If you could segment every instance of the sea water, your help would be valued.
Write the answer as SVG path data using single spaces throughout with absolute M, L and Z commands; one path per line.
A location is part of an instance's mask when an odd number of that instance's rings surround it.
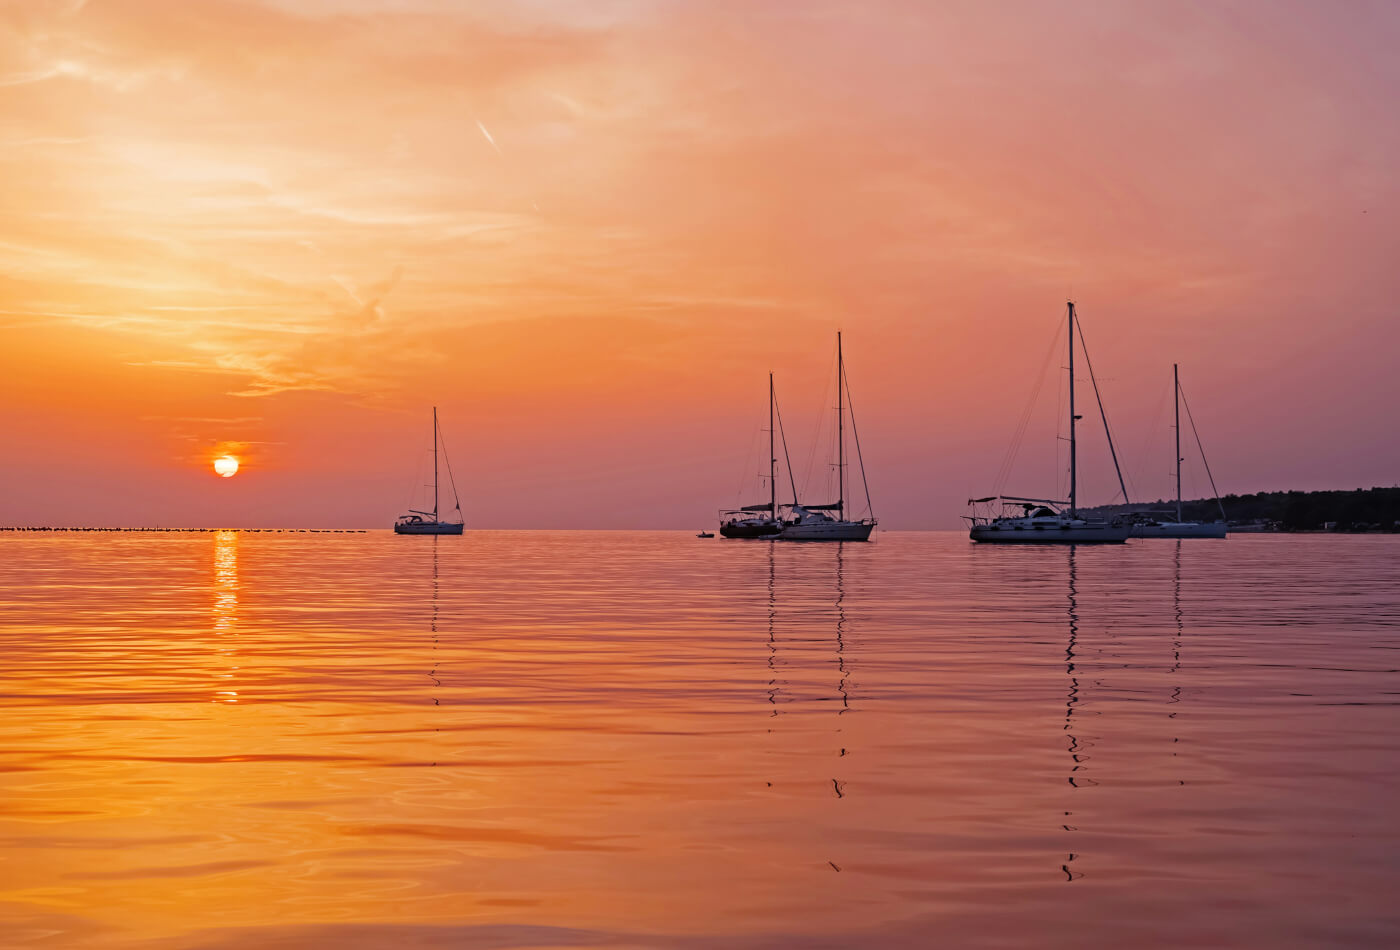
M 1258 536 L 1073 548 L 976 547 L 961 534 L 879 532 L 874 543 L 834 545 L 696 539 L 691 532 L 469 532 L 463 537 L 400 537 L 389 534 L 6 535 L 0 541 L 0 943 L 6 947 L 167 948 L 528 947 L 1331 946 L 1400 944 L 1400 536 Z

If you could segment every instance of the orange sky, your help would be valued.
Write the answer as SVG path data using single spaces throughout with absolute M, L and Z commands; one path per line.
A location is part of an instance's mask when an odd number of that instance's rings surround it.
M 842 326 L 876 512 L 890 528 L 954 527 L 968 494 L 988 492 L 1069 295 L 1076 297 L 1133 488 L 1154 499 L 1170 492 L 1170 371 L 1178 359 L 1222 491 L 1394 484 L 1400 459 L 1389 416 L 1400 400 L 1396 201 L 1400 15 L 1391 4 L 774 2 L 234 0 L 0 1 L 0 523 L 388 526 L 409 496 L 427 444 L 429 407 L 439 404 L 469 523 L 488 527 L 701 527 L 763 463 L 746 457 L 766 416 L 766 371 L 775 370 L 800 483 L 807 470 L 819 412 L 828 405 L 835 327 Z M 1050 379 L 1006 490 L 1041 495 L 1057 490 L 1055 379 Z M 1084 500 L 1108 501 L 1116 486 L 1096 434 L 1085 449 Z M 245 465 L 234 479 L 216 478 L 208 461 L 230 447 Z M 1187 493 L 1208 491 L 1199 471 L 1188 469 Z

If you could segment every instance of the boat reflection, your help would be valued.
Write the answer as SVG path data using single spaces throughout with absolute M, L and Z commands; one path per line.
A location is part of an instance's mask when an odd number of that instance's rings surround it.
M 439 564 L 439 536 L 434 535 L 432 539 L 431 566 L 431 583 L 429 603 L 429 629 L 431 641 L 430 656 L 430 668 L 427 674 L 432 683 L 434 689 L 440 688 L 442 684 L 438 674 L 438 652 L 439 636 L 438 632 L 439 610 L 439 585 L 440 581 Z M 441 705 L 438 695 L 431 695 L 433 705 Z
M 774 774 L 770 773 L 769 788 L 778 787 L 795 799 L 813 805 L 821 798 L 842 802 L 850 797 L 846 767 L 850 751 L 845 715 L 855 709 L 851 670 L 851 617 L 847 607 L 845 542 L 820 547 L 768 546 L 767 688 L 765 698 L 770 722 L 766 733 L 782 739 L 772 747 Z M 844 862 L 840 853 L 821 855 L 834 871 L 841 871 Z M 784 715 L 785 725 L 778 727 L 778 715 Z M 829 718 L 834 708 L 835 726 Z
M 845 640 L 847 619 L 845 610 L 844 565 L 844 543 L 838 543 L 836 547 L 835 560 L 835 589 L 836 623 L 835 628 L 836 654 L 839 677 L 836 688 L 842 706 L 837 712 L 838 718 L 851 710 L 845 651 Z M 833 790 L 838 798 L 844 798 L 846 783 L 833 776 Z M 845 758 L 848 752 L 843 739 L 837 754 L 837 758 Z M 839 726 L 836 731 L 839 735 L 843 730 Z
M 1076 651 L 1079 635 L 1076 547 L 1072 545 L 1067 548 L 1067 602 L 1068 636 L 1065 653 L 1066 675 L 1068 683 L 1064 729 L 1067 740 L 1067 749 L 1071 763 L 1067 784 L 1076 789 L 1095 784 L 1084 773 L 1088 757 L 1083 751 L 1089 743 L 1081 741 L 1074 716 L 1082 701 L 1079 678 L 1076 667 Z M 1079 855 L 1071 849 L 1061 869 L 1069 882 L 1083 876 L 1082 872 L 1070 868 Z M 1075 813 L 1067 808 L 1064 812 L 1063 830 L 1072 833 L 1079 829 L 1071 821 Z
M 1175 543 L 1173 554 L 1173 612 L 1175 624 L 1175 635 L 1173 639 L 1173 663 L 1169 673 L 1175 675 L 1181 670 L 1181 651 L 1184 634 L 1184 619 L 1181 596 L 1181 558 L 1182 540 L 1178 539 Z M 1168 705 L 1175 705 L 1181 701 L 1182 688 L 1178 681 L 1174 685 L 1167 701 Z M 1179 735 L 1173 735 L 1172 739 L 1173 747 L 1172 756 L 1177 757 L 1178 753 L 1174 746 L 1179 743 Z M 1168 719 L 1176 720 L 1178 712 L 1174 710 L 1168 713 Z M 1185 780 L 1178 779 L 1178 784 L 1185 785 Z
M 844 714 L 850 707 L 847 685 L 848 673 L 845 662 L 845 635 L 846 617 L 844 603 L 845 596 L 844 585 L 844 543 L 837 544 L 835 575 L 837 621 L 836 626 L 836 645 L 837 663 L 840 676 L 836 687 L 841 699 L 842 709 L 838 711 L 838 715 Z
M 773 718 L 779 715 L 778 700 L 778 693 L 780 689 L 778 685 L 776 663 L 777 657 L 776 624 L 777 611 L 776 606 L 776 569 L 775 552 L 776 546 L 768 545 L 767 555 L 768 563 L 768 653 L 767 662 L 769 674 L 767 696 L 767 701 L 772 707 L 770 714 Z
M 1178 717 L 1186 688 L 1183 654 L 1185 627 L 1183 600 L 1183 541 L 1177 540 L 1170 552 L 1170 575 L 1165 561 L 1155 561 L 1160 571 L 1152 596 L 1141 601 L 1152 605 L 1141 626 L 1129 629 L 1082 615 L 1087 595 L 1094 608 L 1111 612 L 1117 607 L 1113 599 L 1103 599 L 1093 552 L 1067 548 L 1065 587 L 1067 637 L 1064 654 L 1066 685 L 1063 728 L 1069 760 L 1066 782 L 1074 791 L 1068 793 L 1062 824 L 1064 832 L 1081 833 L 1081 816 L 1110 807 L 1132 786 L 1140 800 L 1153 787 L 1186 785 L 1179 751 L 1181 740 Z M 1060 869 L 1068 882 L 1083 878 L 1081 843 L 1087 840 L 1102 841 L 1090 830 L 1072 841 Z M 1155 716 L 1143 716 L 1144 703 L 1164 703 L 1166 726 Z M 1150 735 L 1154 752 L 1146 755 L 1127 752 Z M 1167 743 L 1171 755 L 1162 760 L 1157 743 Z M 1101 743 L 1098 762 L 1091 761 L 1096 743 Z M 1088 593 L 1079 571 L 1086 568 Z

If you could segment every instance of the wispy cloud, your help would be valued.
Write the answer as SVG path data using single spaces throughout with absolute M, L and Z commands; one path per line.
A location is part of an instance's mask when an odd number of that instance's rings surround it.
M 476 120 L 477 126 L 486 140 L 495 152 L 502 157 L 504 156 L 491 133 L 480 120 Z

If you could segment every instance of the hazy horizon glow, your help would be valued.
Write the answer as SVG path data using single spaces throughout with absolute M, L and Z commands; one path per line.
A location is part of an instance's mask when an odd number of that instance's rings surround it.
M 701 527 L 755 486 L 769 369 L 775 372 L 799 483 L 825 484 L 815 434 L 830 402 L 834 329 L 842 327 L 875 510 L 889 528 L 954 527 L 967 497 L 988 492 L 1070 296 L 1077 300 L 1132 491 L 1149 500 L 1171 494 L 1170 365 L 1177 362 L 1222 492 L 1394 485 L 1400 456 L 1382 411 L 1400 402 L 1396 199 L 1400 12 L 1386 5 L 1216 4 L 853 3 L 522 2 L 463 5 L 429 0 L 0 2 L 0 432 L 0 523 L 388 526 L 420 478 L 437 404 L 468 523 L 480 527 Z M 1036 494 L 1061 490 L 1055 361 L 1006 490 Z M 1083 500 L 1108 501 L 1117 489 L 1089 403 Z M 211 460 L 228 453 L 243 463 L 235 479 L 213 476 Z M 1209 493 L 1199 468 L 1188 470 L 1187 494 Z

